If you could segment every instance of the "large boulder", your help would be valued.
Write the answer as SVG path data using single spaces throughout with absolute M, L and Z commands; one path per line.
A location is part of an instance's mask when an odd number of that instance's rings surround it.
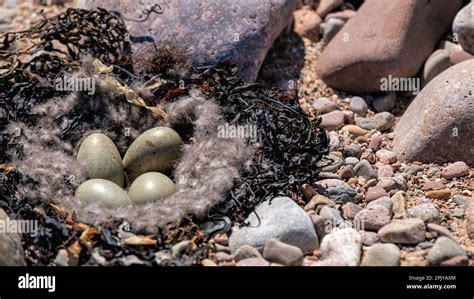
M 458 11 L 462 6 L 463 0 L 438 0 L 434 1 L 418 0 L 405 0 L 401 1 L 385 0 L 366 0 L 357 13 L 331 41 L 321 55 L 316 68 L 318 74 L 329 86 L 342 90 L 352 92 L 377 92 L 381 90 L 381 78 L 408 78 L 416 75 L 439 41 L 449 29 L 452 21 Z
M 301 1 L 287 0 L 264 0 L 260 1 L 208 0 L 191 1 L 185 0 L 163 0 L 159 1 L 163 14 L 151 14 L 147 20 L 143 22 L 126 21 L 127 28 L 132 36 L 147 36 L 152 38 L 158 47 L 169 45 L 173 45 L 190 57 L 193 65 L 207 65 L 226 60 L 236 63 L 240 70 L 240 74 L 245 80 L 254 81 L 267 52 L 275 40 L 292 18 L 293 11 L 298 7 Z M 100 0 L 78 0 L 78 7 L 90 9 L 99 7 L 118 12 L 130 19 L 144 19 L 143 10 L 151 7 L 159 2 L 153 0 L 131 1 Z M 153 56 L 154 48 L 152 43 L 140 43 L 133 46 L 134 57 L 138 62 L 134 66 L 140 66 L 142 60 Z
M 400 120 L 395 130 L 394 149 L 401 161 L 420 161 L 428 163 L 436 162 L 440 163 L 447 162 L 463 161 L 470 165 L 474 165 L 474 119 L 474 60 L 468 60 L 452 67 L 445 71 L 435 78 L 417 95 Z

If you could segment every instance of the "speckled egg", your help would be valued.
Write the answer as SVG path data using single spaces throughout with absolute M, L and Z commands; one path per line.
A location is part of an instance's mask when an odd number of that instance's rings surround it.
M 131 200 L 125 191 L 116 184 L 108 180 L 100 179 L 94 179 L 83 182 L 76 190 L 75 195 L 83 205 L 85 205 L 96 202 L 109 208 L 116 208 L 132 204 Z
M 172 180 L 165 175 L 157 172 L 149 172 L 139 176 L 132 184 L 130 188 L 128 193 L 130 198 L 134 204 L 144 204 L 154 202 L 161 199 L 165 198 L 173 194 L 176 190 L 176 186 Z
M 132 180 L 144 173 L 149 172 L 165 172 L 170 169 L 179 156 L 180 152 L 181 139 L 178 133 L 173 129 L 166 127 L 156 127 L 145 132 L 135 139 L 125 154 L 123 161 L 123 165 L 126 171 L 130 176 Z
M 94 133 L 87 137 L 82 143 L 78 151 L 76 159 L 80 162 L 84 162 L 89 179 L 103 179 L 111 181 L 122 187 L 124 183 L 124 173 L 123 166 L 120 154 L 117 148 L 111 139 L 106 135 L 99 133 Z

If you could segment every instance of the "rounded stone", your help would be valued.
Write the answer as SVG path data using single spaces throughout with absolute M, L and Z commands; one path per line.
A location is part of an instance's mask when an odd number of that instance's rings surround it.
M 474 7 L 474 3 L 470 2 L 469 4 L 465 6 L 462 10 L 459 11 L 454 20 L 452 29 L 457 38 L 459 43 L 465 51 L 470 52 L 468 53 L 474 54 L 474 19 L 473 15 Z
M 369 249 L 362 259 L 361 266 L 400 266 L 400 249 L 394 244 L 375 244 Z
M 131 185 L 128 193 L 131 200 L 134 204 L 144 204 L 151 203 L 170 196 L 176 191 L 176 186 L 172 180 L 165 175 L 157 172 L 150 172 L 142 175 L 137 178 Z
M 474 84 L 474 60 L 468 60 L 450 68 L 435 78 L 420 92 L 407 109 L 398 123 L 394 136 L 394 152 L 398 154 L 399 161 L 418 161 L 426 163 L 438 163 L 462 161 L 470 165 L 474 164 L 474 138 L 468 138 L 474 135 L 474 95 L 472 88 Z
M 89 179 L 103 179 L 111 181 L 122 187 L 124 183 L 124 171 L 121 156 L 117 148 L 111 139 L 106 135 L 99 133 L 93 133 L 83 140 L 79 148 L 76 158 L 76 160 L 85 165 L 85 168 L 88 174 Z
M 126 171 L 133 180 L 142 174 L 148 172 L 165 172 L 171 169 L 171 168 L 178 158 L 180 154 L 181 139 L 178 133 L 173 129 L 166 127 L 156 127 L 145 132 L 136 138 L 134 142 L 130 146 L 125 155 L 123 161 L 123 165 Z
M 97 203 L 105 206 L 109 208 L 115 208 L 132 204 L 131 200 L 125 191 L 121 189 L 118 185 L 110 181 L 102 179 L 94 179 L 83 182 L 76 190 L 75 195 L 78 199 L 83 205 L 87 205 L 93 203 Z
M 429 57 L 425 63 L 422 76 L 423 80 L 423 87 L 430 81 L 445 70 L 451 66 L 451 62 L 450 53 L 446 50 L 441 49 L 436 51 Z
M 389 92 L 389 93 L 377 96 L 376 96 L 372 102 L 372 106 L 374 107 L 375 111 L 380 112 L 388 111 L 392 110 L 395 106 L 396 104 L 397 96 L 395 92 Z

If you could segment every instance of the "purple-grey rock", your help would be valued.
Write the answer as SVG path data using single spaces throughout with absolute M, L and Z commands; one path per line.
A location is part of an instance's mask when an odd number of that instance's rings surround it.
M 126 21 L 127 28 L 132 36 L 143 36 L 152 38 L 157 46 L 173 46 L 190 56 L 192 65 L 209 65 L 225 60 L 229 60 L 238 66 L 240 76 L 247 81 L 255 81 L 260 67 L 269 49 L 275 40 L 291 20 L 294 10 L 299 7 L 300 1 L 286 0 L 264 0 L 260 1 L 206 0 L 193 1 L 183 0 L 163 0 L 159 2 L 163 14 L 151 14 L 147 20 L 143 22 Z M 89 9 L 100 7 L 118 12 L 130 19 L 143 19 L 143 10 L 151 7 L 158 2 L 153 0 L 133 1 L 95 0 L 79 0 L 78 7 Z M 139 66 L 153 57 L 154 49 L 153 43 L 136 43 L 133 48 L 134 66 Z

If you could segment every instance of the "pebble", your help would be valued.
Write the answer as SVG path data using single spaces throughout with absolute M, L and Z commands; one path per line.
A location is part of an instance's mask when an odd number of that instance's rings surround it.
M 362 260 L 361 266 L 400 266 L 400 260 L 401 256 L 400 249 L 394 244 L 375 244 L 367 251 Z
M 265 267 L 270 265 L 270 263 L 264 259 L 259 257 L 254 257 L 256 258 L 250 258 L 244 259 L 240 261 L 235 265 L 237 266 L 258 267 Z
M 320 217 L 321 216 L 327 221 L 334 224 L 338 225 L 344 221 L 338 210 L 327 206 L 323 206 L 319 213 Z
M 361 160 L 354 168 L 354 171 L 356 175 L 361 176 L 368 180 L 371 179 L 377 179 L 377 174 L 376 172 L 367 160 L 363 159 L 365 160 Z
M 365 118 L 360 118 L 356 121 L 357 125 L 364 129 L 370 130 L 374 129 L 383 132 L 389 130 L 394 126 L 395 122 L 393 115 L 388 112 L 382 112 L 375 114 L 371 119 Z
M 358 203 L 362 198 L 355 190 L 346 184 L 342 184 L 337 186 L 329 188 L 326 191 L 328 197 L 337 203 L 341 204 L 349 202 Z
M 335 187 L 341 185 L 347 184 L 343 181 L 339 179 L 323 179 L 325 180 L 320 180 L 316 182 L 316 185 L 326 189 L 328 188 Z
M 251 246 L 247 245 L 243 245 L 235 251 L 234 255 L 234 259 L 237 263 L 238 262 L 245 259 L 252 258 L 262 258 L 262 256 L 259 251 L 255 248 Z
M 359 115 L 360 116 L 365 117 L 367 113 L 368 107 L 367 103 L 366 102 L 363 98 L 359 97 L 356 96 L 356 97 L 351 98 L 350 104 L 348 108 L 351 111 Z
M 318 195 L 317 191 L 314 188 L 314 187 L 309 184 L 303 184 L 301 188 L 301 192 L 303 193 L 303 196 L 306 201 L 310 201 L 315 195 Z
M 333 154 L 330 154 L 322 160 L 319 164 L 322 165 L 326 165 L 321 168 L 322 173 L 323 172 L 330 172 L 334 173 L 344 164 L 344 160 L 342 159 L 338 156 Z
M 457 194 L 458 195 L 454 195 L 452 199 L 458 205 L 466 207 L 469 207 L 473 201 L 470 197 Z
M 354 218 L 354 225 L 362 230 L 377 231 L 391 222 L 391 215 L 389 211 L 385 207 L 381 205 L 375 205 L 367 208 L 359 212 Z
M 401 191 L 400 191 L 396 193 L 391 197 L 393 204 L 393 212 L 394 214 L 393 218 L 396 219 L 403 219 L 407 218 L 406 204 L 407 200 L 407 196 L 405 192 Z
M 427 259 L 430 265 L 437 265 L 444 261 L 454 257 L 461 256 L 466 256 L 466 251 L 456 242 L 447 237 L 441 236 L 436 241 L 434 245 L 430 250 L 427 256 Z
M 331 151 L 336 150 L 340 148 L 340 140 L 338 135 L 337 132 L 333 131 L 328 131 L 327 134 L 329 139 L 330 149 Z
M 451 196 L 451 190 L 449 189 L 441 189 L 439 190 L 434 190 L 425 192 L 426 197 L 436 199 L 442 200 L 446 200 L 450 198 Z
M 440 266 L 451 266 L 449 267 L 456 266 L 469 266 L 469 259 L 465 256 L 457 256 L 444 261 L 440 263 Z
M 474 59 L 474 55 L 471 54 L 466 52 L 467 51 L 459 51 L 461 52 L 452 53 L 450 56 L 450 61 L 451 65 L 455 65 L 465 61 L 467 60 Z
M 432 190 L 437 190 L 445 188 L 445 186 L 442 182 L 438 181 L 428 181 L 424 183 L 423 183 L 421 187 L 421 189 L 425 191 Z
M 20 235 L 16 233 L 5 233 L 3 230 L 0 234 L 0 267 L 9 266 L 26 266 L 26 262 Z M 0 208 L 0 219 L 3 223 L 7 223 L 8 216 L 3 209 Z M 5 230 L 5 226 L 3 229 Z
M 319 206 L 323 206 L 327 205 L 331 207 L 333 207 L 335 206 L 335 202 L 322 195 L 316 195 L 305 205 L 304 210 L 307 211 L 314 210 L 318 209 Z
M 358 232 L 351 228 L 345 228 L 334 231 L 330 234 L 326 235 L 321 244 L 321 251 L 323 260 L 328 259 L 336 259 L 340 261 L 342 265 L 349 266 L 357 266 L 360 260 L 362 243 L 361 238 Z
M 423 241 L 425 242 L 422 242 L 416 245 L 418 246 L 415 247 L 422 249 L 427 249 L 433 247 L 434 244 L 428 241 Z
M 467 229 L 468 235 L 471 240 L 474 240 L 474 205 L 470 205 L 467 212 L 466 216 L 467 222 Z
M 375 232 L 366 231 L 361 230 L 359 233 L 361 237 L 363 245 L 367 246 L 371 246 L 379 242 L 380 241 L 377 233 Z
M 459 218 L 463 218 L 464 216 L 465 211 L 466 210 L 457 208 L 453 210 L 452 215 L 454 217 Z
M 319 41 L 319 31 L 322 20 L 320 16 L 313 10 L 303 6 L 303 9 L 298 10 L 294 12 L 293 17 L 294 15 L 294 29 L 293 27 L 294 32 L 301 36 L 305 37 L 314 42 Z
M 377 174 L 379 178 L 389 177 L 393 177 L 394 173 L 393 167 L 390 165 L 383 165 L 377 169 Z
M 216 255 L 216 259 L 220 262 L 227 262 L 233 260 L 233 256 L 230 255 L 230 254 L 223 252 L 217 252 Z
M 342 180 L 347 180 L 353 177 L 354 175 L 354 169 L 352 165 L 345 165 L 340 169 L 338 173 Z
M 376 152 L 376 156 L 379 161 L 386 164 L 392 164 L 396 162 L 397 158 L 396 154 L 393 152 L 389 150 L 385 149 L 381 149 Z
M 343 112 L 341 111 L 332 111 L 321 116 L 321 126 L 325 129 L 330 131 L 335 130 L 337 130 L 343 127 L 345 122 L 345 116 Z
M 454 20 L 452 28 L 454 34 L 456 34 L 459 43 L 465 51 L 470 52 L 468 53 L 474 54 L 474 20 L 473 15 L 474 7 L 474 3 L 470 2 L 469 4 L 465 6 L 462 10 L 459 11 Z
M 324 236 L 328 233 L 327 230 L 327 226 L 326 221 L 322 216 L 318 215 L 313 211 L 312 212 L 314 213 L 310 214 L 309 214 L 312 221 L 318 237 L 320 239 L 318 240 L 323 240 Z
M 344 163 L 347 165 L 355 166 L 359 163 L 359 159 L 355 157 L 347 157 L 346 159 L 345 157 Z
M 370 202 L 380 198 L 388 196 L 387 192 L 381 187 L 379 186 L 369 187 L 366 193 L 365 201 L 368 202 Z
M 469 175 L 469 166 L 464 162 L 460 161 L 451 164 L 446 167 L 442 169 L 441 176 L 442 177 L 447 179 L 451 179 L 464 176 Z
M 299 266 L 302 264 L 304 255 L 301 249 L 297 247 L 290 245 L 284 243 L 276 239 L 269 239 L 265 244 L 263 252 L 263 256 L 265 260 L 283 265 L 290 266 Z
M 341 130 L 342 132 L 347 131 L 354 136 L 362 136 L 366 135 L 368 131 L 359 127 L 360 126 L 354 125 L 345 125 Z
M 356 204 L 349 202 L 347 203 L 342 206 L 343 214 L 346 219 L 353 220 L 357 213 L 358 213 L 363 210 L 363 208 Z
M 376 205 L 380 205 L 385 207 L 389 212 L 390 214 L 391 215 L 393 211 L 393 200 L 389 197 L 382 197 L 368 203 L 367 207 L 371 207 Z
M 337 106 L 336 102 L 325 97 L 323 97 L 313 101 L 311 106 L 315 109 L 320 111 L 323 114 L 331 112 L 335 110 L 337 110 L 338 106 Z
M 341 179 L 341 177 L 337 174 L 330 172 L 320 172 L 318 176 L 321 179 Z
M 389 93 L 377 96 L 373 99 L 372 104 L 372 105 L 376 112 L 384 112 L 392 110 L 395 106 L 397 98 L 397 96 L 395 92 L 389 92 Z
M 245 221 L 250 226 L 234 227 L 231 235 L 229 239 L 229 244 L 232 254 L 239 248 L 244 245 L 249 245 L 257 248 L 262 248 L 269 239 L 274 238 L 291 245 L 299 247 L 304 253 L 311 252 L 319 246 L 318 240 L 313 223 L 307 213 L 292 200 L 287 197 L 279 197 L 265 202 L 258 206 L 255 210 Z
M 344 0 L 321 0 L 318 6 L 316 11 L 318 15 L 322 18 L 326 17 L 327 13 L 328 14 L 340 6 L 344 3 Z
M 425 63 L 422 74 L 422 82 L 423 86 L 426 86 L 428 82 L 429 82 L 434 78 L 445 70 L 451 67 L 450 56 L 449 51 L 443 49 L 439 49 L 432 53 Z
M 457 242 L 457 240 L 447 228 L 438 224 L 432 223 L 428 223 L 427 226 L 427 230 L 430 232 L 434 232 L 440 236 L 444 236 L 449 238 L 456 242 Z
M 385 243 L 408 244 L 417 244 L 424 241 L 425 239 L 426 228 L 424 223 L 422 220 L 415 218 L 407 218 L 409 219 L 394 220 L 389 224 L 380 229 L 378 233 L 380 240 Z
M 368 148 L 374 150 L 372 151 L 376 151 L 380 148 L 382 141 L 382 136 L 379 134 L 374 134 L 371 138 L 369 143 Z
M 409 175 L 416 175 L 422 170 L 421 166 L 420 166 L 416 164 L 411 164 L 405 168 L 404 172 Z
M 323 41 L 327 42 L 328 44 L 344 26 L 345 22 L 339 19 L 333 18 L 334 19 L 329 19 L 325 24 L 324 28 L 323 29 Z
M 436 222 L 439 220 L 439 216 L 440 216 L 437 208 L 434 204 L 430 203 L 422 203 L 422 204 L 414 206 L 408 209 L 407 212 L 409 218 L 417 218 L 423 220 L 425 223 Z
M 350 144 L 352 145 L 348 145 L 343 148 L 343 153 L 345 157 L 352 157 L 359 158 L 361 153 L 361 146 L 357 144 Z
M 213 261 L 209 259 L 204 259 L 201 261 L 201 265 L 205 267 L 214 267 L 218 265 Z

